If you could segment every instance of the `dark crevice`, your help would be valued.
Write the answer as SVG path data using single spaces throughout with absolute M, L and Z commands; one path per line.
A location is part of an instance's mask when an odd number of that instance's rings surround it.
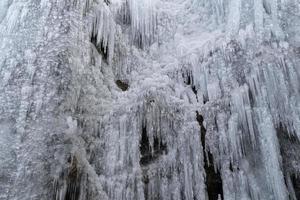
M 300 200 L 300 177 L 293 174 L 294 175 L 290 175 L 292 176 L 290 177 L 294 188 L 295 194 L 297 199 Z
M 147 163 L 150 158 L 147 157 L 151 157 L 151 153 L 149 139 L 148 139 L 146 127 L 143 127 L 142 132 L 142 137 L 140 143 L 140 154 L 141 152 L 140 164 L 144 165 L 147 164 Z
M 192 86 L 192 90 L 195 95 L 195 96 L 197 100 L 197 103 L 199 101 L 198 98 L 197 94 L 198 94 L 197 90 L 195 86 Z
M 184 79 L 185 77 L 184 82 L 186 85 L 191 85 L 192 83 L 191 78 L 188 74 L 186 77 L 183 73 L 182 75 Z
M 139 49 L 144 49 L 144 42 L 143 37 L 141 33 L 138 33 L 133 40 L 136 47 L 141 48 Z
M 126 27 L 131 25 L 131 15 L 128 13 L 130 13 L 130 9 L 129 2 L 127 1 L 125 1 L 122 6 L 120 12 L 120 13 L 117 17 L 117 23 L 121 25 L 125 25 L 122 27 Z
M 280 147 L 280 151 L 282 159 L 283 166 L 282 167 L 284 174 L 285 181 L 287 186 L 293 187 L 292 189 L 294 190 L 296 198 L 300 200 L 300 177 L 297 167 L 296 169 L 294 163 L 295 163 L 299 162 L 300 158 L 300 143 L 298 139 L 294 134 L 295 133 L 290 134 L 287 130 L 287 129 L 284 125 L 280 123 L 279 127 L 277 127 L 277 134 L 279 141 Z M 294 197 L 292 198 L 290 199 L 294 199 Z
M 148 195 L 149 197 L 148 192 L 149 194 L 148 190 L 149 178 L 147 174 L 144 174 L 143 178 L 144 188 L 144 196 L 145 200 L 149 199 L 149 198 Z
M 249 97 L 251 108 L 253 108 L 255 103 L 255 98 L 251 90 L 249 88 L 248 92 L 249 90 Z
M 129 85 L 127 83 L 120 80 L 118 80 L 115 82 L 118 87 L 123 91 L 127 91 L 129 87 Z
M 230 161 L 230 165 L 229 168 L 232 173 L 234 171 L 232 163 Z
M 203 104 L 206 104 L 209 100 L 209 98 L 207 96 L 203 95 Z
M 121 20 L 124 25 L 129 25 L 127 26 L 131 25 L 131 15 L 124 15 Z
M 192 90 L 196 97 L 197 97 L 197 90 L 195 86 L 192 86 Z
M 203 149 L 204 151 L 205 149 L 205 138 L 206 130 L 203 124 L 204 120 L 203 116 L 199 114 L 198 110 L 196 113 L 196 118 L 199 125 L 201 129 L 201 141 Z
M 147 127 L 145 125 L 142 129 L 142 131 L 140 143 L 140 155 L 141 153 L 140 162 L 141 167 L 142 165 L 143 174 L 143 178 L 142 180 L 144 184 L 144 196 L 145 200 L 152 199 L 159 200 L 160 198 L 160 194 L 159 192 L 154 194 L 150 191 L 149 190 L 149 186 L 150 178 L 156 178 L 154 177 L 149 177 L 148 172 L 149 168 L 148 165 L 154 162 L 158 159 L 160 155 L 168 153 L 167 152 L 167 146 L 166 144 L 162 142 L 161 138 L 154 136 L 153 140 L 152 149 L 151 147 L 147 131 Z M 151 192 L 152 195 L 150 197 L 149 194 Z
M 80 195 L 80 178 L 78 169 L 77 165 L 77 161 L 76 157 L 73 157 L 71 162 L 71 166 L 70 166 L 68 175 L 67 180 L 67 189 L 66 193 L 65 200 L 78 200 Z
M 70 165 L 70 166 L 67 170 L 61 173 L 60 178 L 57 182 L 56 180 L 54 184 L 54 189 L 55 193 L 53 198 L 55 199 L 59 196 L 60 196 L 62 191 L 66 191 L 65 192 L 63 200 L 79 200 L 80 195 L 80 191 L 81 175 L 78 168 L 78 165 L 76 157 L 71 157 L 67 160 Z M 66 180 L 66 186 L 64 183 Z
M 92 36 L 90 41 L 93 45 L 94 43 L 94 45 L 97 50 L 99 54 L 101 54 L 105 62 L 106 61 L 107 63 L 108 59 L 108 46 L 105 46 L 103 42 L 104 41 L 99 41 L 101 42 L 97 41 L 97 39 L 98 35 L 96 34 L 92 34 Z M 94 30 L 91 32 L 94 33 Z
M 185 77 L 185 74 L 182 74 L 183 79 L 184 77 L 184 82 L 186 85 L 190 85 L 192 90 L 196 97 L 196 98 L 198 102 L 198 99 L 197 92 L 198 94 L 196 86 L 192 84 L 192 79 L 190 75 L 186 75 Z
M 142 136 L 140 142 L 140 154 L 141 152 L 140 164 L 143 166 L 147 165 L 151 163 L 156 160 L 159 156 L 165 153 L 166 153 L 167 149 L 166 143 L 165 145 L 162 141 L 162 140 L 157 137 L 154 137 L 153 146 L 153 151 L 151 148 L 147 132 L 147 128 L 145 127 L 143 127 L 142 132 Z
M 210 163 L 214 163 L 213 155 L 209 152 L 211 151 L 206 151 L 206 142 L 205 140 L 206 130 L 203 124 L 204 119 L 202 115 L 201 116 L 197 110 L 196 114 L 196 118 L 201 129 L 201 141 L 203 149 L 204 161 L 204 167 L 206 174 L 206 178 L 205 182 L 209 200 L 218 200 L 219 195 L 220 196 L 222 200 L 224 199 L 223 194 L 222 178 L 219 170 L 215 171 L 214 165 L 210 165 Z
M 104 2 L 108 5 L 110 5 L 111 1 L 110 3 L 110 0 L 104 0 Z

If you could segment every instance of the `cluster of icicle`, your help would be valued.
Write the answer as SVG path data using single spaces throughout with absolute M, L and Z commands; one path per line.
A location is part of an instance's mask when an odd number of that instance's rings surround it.
M 129 0 L 124 0 L 123 4 L 119 10 L 119 14 L 121 15 L 122 20 L 126 23 L 130 25 L 131 41 L 136 44 L 143 48 L 149 46 L 154 39 L 155 30 L 156 26 L 156 11 L 155 13 L 156 0 L 145 0 L 141 1 Z
M 276 130 L 282 123 L 289 134 L 300 138 L 299 81 L 299 60 L 286 42 L 275 41 L 273 49 L 270 44 L 262 45 L 261 41 L 275 37 L 281 41 L 282 35 L 278 20 L 278 1 L 264 0 L 254 0 L 252 5 L 252 24 L 241 29 L 240 25 L 246 21 L 241 13 L 245 0 L 197 0 L 183 1 L 197 13 L 197 8 L 212 11 L 211 18 L 217 24 L 222 24 L 228 18 L 225 28 L 225 34 L 212 39 L 200 46 L 200 50 L 187 55 L 182 55 L 175 70 L 179 69 L 178 77 L 163 77 L 160 72 L 154 73 L 156 79 L 149 79 L 138 89 L 124 97 L 124 102 L 106 108 L 105 113 L 100 113 L 102 104 L 101 97 L 108 96 L 112 87 L 99 94 L 105 79 L 112 78 L 103 76 L 104 71 L 111 68 L 101 66 L 101 57 L 93 47 L 89 56 L 94 63 L 84 69 L 85 73 L 79 90 L 83 90 L 83 96 L 68 100 L 73 104 L 77 104 L 74 122 L 70 117 L 67 121 L 69 128 L 67 134 L 73 144 L 69 163 L 65 165 L 54 182 L 54 199 L 61 200 L 70 199 L 74 200 L 101 199 L 117 200 L 148 199 L 187 199 L 206 199 L 204 161 L 203 149 L 212 153 L 215 162 L 210 164 L 221 171 L 224 199 L 260 200 L 265 199 L 285 200 L 289 197 L 296 199 L 291 185 L 285 185 L 284 175 L 281 168 L 281 158 Z M 87 32 L 89 42 L 90 37 L 96 37 L 96 42 L 104 51 L 99 53 L 108 54 L 108 63 L 112 64 L 114 56 L 117 31 L 116 15 L 121 15 L 123 22 L 122 26 L 130 26 L 130 39 L 142 49 L 152 42 L 156 29 L 155 1 L 147 0 L 106 1 L 98 0 L 74 0 L 72 4 L 89 30 L 83 30 L 77 27 L 77 31 Z M 15 9 L 7 9 L 11 0 L 0 1 L 0 20 L 7 20 L 5 30 L 11 31 L 18 23 L 19 18 L 26 14 L 26 9 L 22 10 L 22 2 L 13 5 Z M 196 110 L 203 116 L 206 127 L 206 148 L 201 145 L 200 129 L 196 121 Z M 184 81 L 193 87 L 193 91 L 181 90 L 179 83 Z M 58 0 L 53 2 L 63 7 L 67 1 Z M 41 0 L 41 7 L 47 7 L 49 2 Z M 146 149 L 145 156 L 140 149 L 144 144 Z M 141 162 L 141 157 L 149 157 L 145 162 Z M 24 88 L 24 97 L 29 96 Z M 283 8 L 287 0 L 281 2 Z M 19 118 L 20 123 L 25 119 Z M 264 22 L 270 26 L 265 27 Z
M 300 135 L 299 84 L 299 60 L 294 52 L 287 49 L 288 44 L 284 42 L 276 43 L 276 48 L 260 46 L 260 52 L 246 52 L 253 47 L 250 43 L 255 41 L 250 39 L 245 43 L 244 39 L 229 43 L 224 46 L 218 47 L 213 50 L 211 56 L 195 55 L 185 59 L 184 67 L 186 76 L 190 76 L 199 100 L 202 105 L 201 110 L 205 118 L 210 151 L 214 152 L 215 164 L 222 172 L 224 199 L 274 199 L 278 200 L 291 198 L 296 199 L 293 186 L 285 184 L 285 175 L 282 166 L 282 161 L 277 130 L 283 125 L 286 130 L 286 133 L 299 139 Z M 227 72 L 222 71 L 227 64 L 233 62 Z M 298 174 L 298 168 L 293 172 Z
M 205 194 L 203 185 L 202 154 L 202 150 L 199 145 L 200 144 L 199 131 L 196 123 L 190 123 L 189 120 L 184 118 L 184 111 L 165 104 L 163 99 L 164 95 L 154 93 L 155 97 L 151 96 L 145 95 L 143 100 L 138 99 L 133 105 L 125 109 L 119 108 L 119 111 L 107 121 L 101 123 L 107 123 L 110 121 L 108 130 L 101 132 L 101 137 L 105 142 L 111 145 L 104 149 L 103 157 L 96 166 L 101 166 L 103 179 L 103 187 L 110 199 L 114 200 L 121 199 L 155 199 L 159 198 L 172 199 L 191 199 L 194 197 L 198 199 L 204 199 Z M 141 149 L 142 143 L 143 137 L 147 137 L 149 148 L 147 153 L 152 155 L 143 155 Z M 163 153 L 159 149 L 155 149 L 155 140 L 158 140 L 158 145 L 162 144 L 166 146 Z M 145 162 L 140 162 L 143 156 L 151 157 Z M 177 113 L 181 116 L 176 116 L 171 113 Z M 102 124 L 102 126 L 107 126 L 107 124 Z M 127 109 L 130 109 L 130 114 Z
M 296 199 L 291 186 L 286 186 L 282 169 L 282 160 L 279 149 L 279 143 L 276 129 L 283 125 L 289 134 L 295 136 L 299 139 L 300 128 L 299 91 L 299 59 L 296 58 L 295 49 L 283 41 L 273 43 L 274 46 L 262 45 L 259 41 L 267 35 L 266 31 L 270 31 L 280 41 L 282 37 L 282 31 L 279 27 L 277 18 L 278 14 L 276 1 L 254 1 L 254 14 L 255 31 L 248 29 L 240 31 L 241 1 L 232 1 L 230 8 L 227 34 L 240 34 L 229 42 L 212 41 L 217 45 L 210 45 L 210 49 L 184 59 L 185 67 L 187 76 L 191 76 L 192 82 L 197 91 L 198 99 L 205 104 L 201 109 L 206 121 L 210 143 L 210 148 L 216 159 L 216 164 L 222 171 L 224 195 L 224 199 L 286 199 L 290 198 Z M 271 29 L 267 30 L 263 27 L 264 9 L 271 14 L 273 25 Z M 228 72 L 223 71 L 225 66 Z M 261 188 L 265 188 L 263 194 Z M 234 168 L 229 170 L 230 166 Z M 264 178 L 261 178 L 262 173 Z
M 81 16 L 89 15 L 88 18 L 92 18 L 88 22 L 90 25 L 90 31 L 91 37 L 96 37 L 96 41 L 97 45 L 101 45 L 104 50 L 109 52 L 103 52 L 108 54 L 108 61 L 110 64 L 114 55 L 114 45 L 116 33 L 116 24 L 115 19 L 118 14 L 125 25 L 129 24 L 130 30 L 130 39 L 132 43 L 137 45 L 142 48 L 149 46 L 154 39 L 155 35 L 156 21 L 156 13 L 155 11 L 156 1 L 146 0 L 141 1 L 129 0 L 100 0 L 94 1 L 90 0 L 80 1 L 75 0 L 74 4 L 81 12 Z
M 142 171 L 140 165 L 140 157 L 139 144 L 142 128 L 146 126 L 151 150 L 150 154 L 154 154 L 154 137 L 164 141 L 169 139 L 167 132 L 171 132 L 172 125 L 169 118 L 162 116 L 157 120 L 158 115 L 167 115 L 171 111 L 163 113 L 157 108 L 153 111 L 147 111 L 146 106 L 142 104 L 140 108 L 133 106 L 131 115 L 124 111 L 124 116 L 121 112 L 119 117 L 115 117 L 119 112 L 115 110 L 113 114 L 106 113 L 106 116 L 97 118 L 81 114 L 76 117 L 76 122 L 70 121 L 69 126 L 74 130 L 69 135 L 72 145 L 71 155 L 72 161 L 61 168 L 59 175 L 53 183 L 54 191 L 54 198 L 58 200 L 70 199 L 74 200 L 101 199 L 117 200 L 124 199 L 145 199 L 144 186 L 144 176 L 153 177 L 160 173 L 167 173 L 173 176 L 170 188 L 165 188 L 166 191 L 160 191 L 160 179 L 150 181 L 148 192 L 149 198 L 175 189 L 174 198 L 178 200 L 181 190 L 175 187 L 185 187 L 178 178 L 189 180 L 194 179 L 194 185 L 198 185 L 197 180 L 202 180 L 202 173 L 192 178 L 192 172 L 187 170 L 176 176 L 174 164 L 163 159 L 161 166 L 158 170 L 150 169 L 147 173 Z M 103 84 L 103 64 L 104 57 L 101 53 L 108 54 L 108 64 L 112 64 L 115 48 L 115 43 L 118 26 L 115 20 L 117 14 L 130 19 L 130 29 L 132 33 L 132 41 L 146 47 L 153 37 L 155 26 L 154 2 L 149 0 L 145 1 L 104 1 L 100 0 L 96 1 L 90 0 L 84 1 L 74 0 L 73 5 L 80 19 L 88 29 L 79 31 L 88 32 L 90 38 L 95 37 L 95 44 L 90 46 L 92 54 L 84 58 L 87 65 L 93 65 L 90 69 L 95 68 L 93 72 L 88 72 L 88 68 L 81 71 L 84 78 L 76 81 L 84 82 L 82 89 L 85 94 L 81 103 L 80 95 L 76 94 L 69 99 L 67 104 L 73 105 L 77 103 L 77 112 L 95 112 L 102 105 L 89 105 L 95 101 L 93 87 L 99 89 Z M 182 152 L 178 161 L 186 165 L 192 165 L 196 168 L 201 168 L 201 151 L 197 149 L 200 154 L 190 158 L 189 152 Z M 185 193 L 188 199 L 192 198 L 194 192 L 198 194 L 197 187 L 193 190 L 188 186 Z M 77 137 L 78 133 L 85 138 L 93 139 L 88 147 Z M 89 80 L 90 73 L 96 81 L 96 85 Z M 142 119 L 135 113 L 142 113 L 147 116 Z M 195 138 L 199 134 L 194 126 L 193 130 Z M 80 62 L 77 58 L 73 58 L 73 65 Z M 97 45 L 105 52 L 97 52 Z M 77 173 L 72 172 L 73 167 L 78 167 Z M 78 23 L 75 22 L 74 30 L 78 29 Z M 99 99 L 102 104 L 100 94 L 95 94 Z M 166 169 L 164 163 L 170 163 Z M 72 162 L 78 160 L 77 166 Z M 191 163 L 182 160 L 189 159 Z M 78 64 L 78 68 L 83 69 Z M 79 51 L 75 49 L 75 53 Z M 204 193 L 199 193 L 198 196 Z
M 104 53 L 108 54 L 108 61 L 110 64 L 113 57 L 114 49 L 115 35 L 116 23 L 115 23 L 113 11 L 109 8 L 109 3 L 102 2 L 97 4 L 92 7 L 94 10 L 94 16 L 93 14 L 94 19 L 91 24 L 91 37 L 96 37 L 96 45 L 101 45 L 104 50 Z
M 202 105 L 199 110 L 203 113 L 207 126 L 209 147 L 215 158 L 215 165 L 222 171 L 224 199 L 274 199 L 278 200 L 291 198 L 296 199 L 292 186 L 285 184 L 284 173 L 282 169 L 282 161 L 277 133 L 277 129 L 283 124 L 288 134 L 295 136 L 299 139 L 300 126 L 299 93 L 299 63 L 294 47 L 289 47 L 289 43 L 282 41 L 283 31 L 279 26 L 278 1 L 254 1 L 252 6 L 253 18 L 253 24 L 242 29 L 240 24 L 244 21 L 241 9 L 245 9 L 242 4 L 245 1 L 231 1 L 228 8 L 229 14 L 226 29 L 226 35 L 213 41 L 207 45 L 208 48 L 198 54 L 189 55 L 183 60 L 186 76 L 191 76 L 191 82 L 197 92 L 197 99 Z M 273 36 L 277 40 L 272 44 L 261 44 L 262 40 L 271 40 Z M 284 7 L 286 2 L 281 2 L 280 6 Z M 221 0 L 214 3 L 225 4 Z M 269 23 L 273 26 L 268 27 Z
M 205 199 L 203 164 L 203 152 L 200 145 L 199 128 L 197 124 L 193 119 L 194 115 L 189 118 L 189 110 L 180 108 L 180 102 L 174 102 L 173 106 L 168 103 L 172 100 L 164 95 L 163 91 L 153 91 L 149 90 L 141 94 L 125 107 L 121 105 L 114 108 L 114 112 L 101 117 L 93 118 L 86 116 L 83 118 L 78 118 L 76 128 L 79 133 L 82 131 L 82 137 L 88 138 L 90 145 L 86 147 L 88 152 L 84 157 L 88 160 L 91 167 L 89 170 L 94 171 L 99 179 L 95 184 L 100 184 L 110 200 L 129 199 L 155 199 L 159 198 L 172 199 L 194 199 Z M 83 110 L 88 106 L 86 101 L 79 105 Z M 141 150 L 142 145 L 146 145 L 146 153 Z M 82 182 L 80 187 L 85 188 L 86 182 Z M 140 160 L 143 157 L 147 157 L 145 161 Z M 81 195 L 79 199 L 85 199 Z
M 201 46 L 204 50 L 183 56 L 179 67 L 185 78 L 189 78 L 197 98 L 192 99 L 193 93 L 180 94 L 179 98 L 198 105 L 196 109 L 203 115 L 207 130 L 206 139 L 207 150 L 213 153 L 214 163 L 209 163 L 220 170 L 223 182 L 224 199 L 271 199 L 280 200 L 287 199 L 289 195 L 295 199 L 295 194 L 287 194 L 294 188 L 287 188 L 281 166 L 281 158 L 276 130 L 283 123 L 289 134 L 299 136 L 300 131 L 299 94 L 299 70 L 293 52 L 289 52 L 289 48 L 287 42 L 276 42 L 276 48 L 261 45 L 261 41 L 271 39 L 272 35 L 281 40 L 283 31 L 279 28 L 276 2 L 255 0 L 252 5 L 253 23 L 241 30 L 240 26 L 244 20 L 241 12 L 243 8 L 243 0 L 232 1 L 228 4 L 223 1 L 189 1 L 189 5 L 209 8 L 213 10 L 213 18 L 219 23 L 223 23 L 221 18 L 228 12 L 228 20 L 225 26 L 225 34 L 211 40 Z M 165 88 L 163 92 L 142 93 L 125 107 L 119 106 L 110 113 L 96 120 L 86 118 L 78 124 L 95 139 L 88 148 L 90 162 L 99 177 L 99 181 L 110 200 L 127 199 L 206 199 L 205 176 L 199 128 L 195 121 L 195 113 L 190 107 L 174 103 L 177 99 L 176 87 L 169 90 Z M 133 41 L 137 41 L 144 48 L 152 39 L 156 25 L 154 7 L 154 3 L 148 0 L 142 1 L 129 0 L 122 3 L 118 13 L 131 28 L 130 34 Z M 97 41 L 109 49 L 111 60 L 116 26 L 109 5 L 103 2 L 95 5 L 96 17 L 92 24 L 91 35 L 97 35 Z M 151 160 L 146 164 L 141 164 L 141 153 L 140 149 L 143 130 L 148 138 Z M 155 139 L 167 146 L 163 153 L 155 156 Z M 263 23 L 273 23 L 268 30 Z M 260 48 L 261 52 L 254 52 L 254 48 Z M 176 98 L 169 98 L 167 94 Z

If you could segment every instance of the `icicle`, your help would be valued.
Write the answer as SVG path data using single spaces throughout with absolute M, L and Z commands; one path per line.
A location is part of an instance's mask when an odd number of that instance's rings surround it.
M 131 38 L 132 42 L 138 43 L 140 47 L 143 48 L 149 45 L 153 39 L 156 26 L 156 14 L 155 12 L 156 0 L 143 0 L 139 1 L 133 0 L 126 0 L 126 1 L 123 5 L 124 7 L 120 9 L 121 15 L 123 15 L 125 19 L 131 19 L 131 34 L 132 34 Z M 127 9 L 125 8 L 128 7 Z
M 99 52 L 103 54 L 102 56 L 107 57 L 107 60 L 110 65 L 111 62 L 113 57 L 114 49 L 115 32 L 116 26 L 113 14 L 109 8 L 105 3 L 102 3 L 102 4 L 95 6 L 95 11 L 94 11 L 96 16 L 94 19 L 93 23 L 91 24 L 91 28 L 90 32 L 91 38 L 95 38 L 95 44 Z
M 264 24 L 263 19 L 263 5 L 262 0 L 254 0 L 254 17 L 255 31 L 257 35 L 258 41 L 260 41 L 262 40 L 263 28 Z
M 272 22 L 274 35 L 280 40 L 284 39 L 284 35 L 282 30 L 279 24 L 278 15 L 278 8 L 279 10 L 278 0 L 274 0 L 270 1 L 271 6 Z
M 233 164 L 235 160 L 239 160 L 241 159 L 243 155 L 242 142 L 242 135 L 239 129 L 238 128 L 239 122 L 238 118 L 239 118 L 238 114 L 234 114 L 229 118 L 228 125 L 228 130 L 225 129 L 220 136 L 221 141 L 220 142 L 220 150 L 219 150 L 221 155 L 223 154 L 228 155 L 230 156 L 230 160 Z M 219 127 L 219 123 L 218 121 L 218 125 Z
M 5 17 L 8 9 L 9 9 L 9 7 L 12 2 L 12 0 L 2 0 L 0 3 L 0 25 L 2 21 Z
M 20 22 L 20 17 L 22 13 L 22 10 L 24 6 L 22 2 L 18 3 L 15 3 L 10 6 L 8 10 L 8 8 L 4 9 L 6 10 L 6 12 L 3 10 L 2 12 L 3 16 L 2 19 L 4 16 L 4 12 L 6 13 L 6 15 L 4 19 L 6 23 L 4 23 L 6 27 L 5 29 L 1 30 L 2 31 L 0 32 L 5 31 L 6 34 L 10 34 L 17 26 L 21 21 Z M 8 6 L 7 4 L 6 6 Z
M 218 24 L 220 24 L 224 21 L 225 17 L 225 11 L 226 13 L 225 6 L 225 1 L 223 0 L 212 0 L 213 4 L 213 7 L 214 13 L 216 16 L 216 20 Z
M 254 131 L 254 124 L 252 118 L 252 113 L 249 95 L 249 89 L 247 85 L 245 85 L 235 90 L 232 94 L 232 108 L 231 108 L 233 113 L 238 113 L 239 117 L 239 122 L 242 126 L 243 130 L 242 129 L 243 133 L 247 133 L 249 137 L 251 140 L 251 144 L 254 145 L 256 144 L 256 137 Z
M 276 200 L 282 200 L 287 199 L 287 192 L 283 176 L 280 165 L 281 160 L 280 156 L 278 140 L 276 134 L 271 117 L 267 110 L 264 108 L 260 108 L 258 113 L 259 117 L 259 122 L 258 126 L 259 130 L 260 140 L 259 140 L 262 153 L 263 159 L 264 164 L 267 175 L 268 186 L 271 190 L 274 196 L 273 198 Z
M 227 24 L 227 32 L 230 37 L 234 36 L 238 33 L 240 25 L 241 11 L 241 0 L 231 0 L 229 8 L 230 8 L 229 13 Z

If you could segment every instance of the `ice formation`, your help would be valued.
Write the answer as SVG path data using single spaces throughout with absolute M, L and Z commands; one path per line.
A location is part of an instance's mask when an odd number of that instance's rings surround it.
M 300 200 L 300 57 L 300 0 L 67 0 L 0 0 L 0 200 L 159 200 Z

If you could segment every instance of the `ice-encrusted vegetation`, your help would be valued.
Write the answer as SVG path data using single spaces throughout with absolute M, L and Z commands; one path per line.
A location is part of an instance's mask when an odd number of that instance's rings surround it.
M 182 200 L 284 200 L 300 198 L 300 157 L 300 36 L 300 0 L 97 0 L 1 0 L 0 7 L 0 199 L 23 200 L 94 200 L 98 199 L 117 200 Z

